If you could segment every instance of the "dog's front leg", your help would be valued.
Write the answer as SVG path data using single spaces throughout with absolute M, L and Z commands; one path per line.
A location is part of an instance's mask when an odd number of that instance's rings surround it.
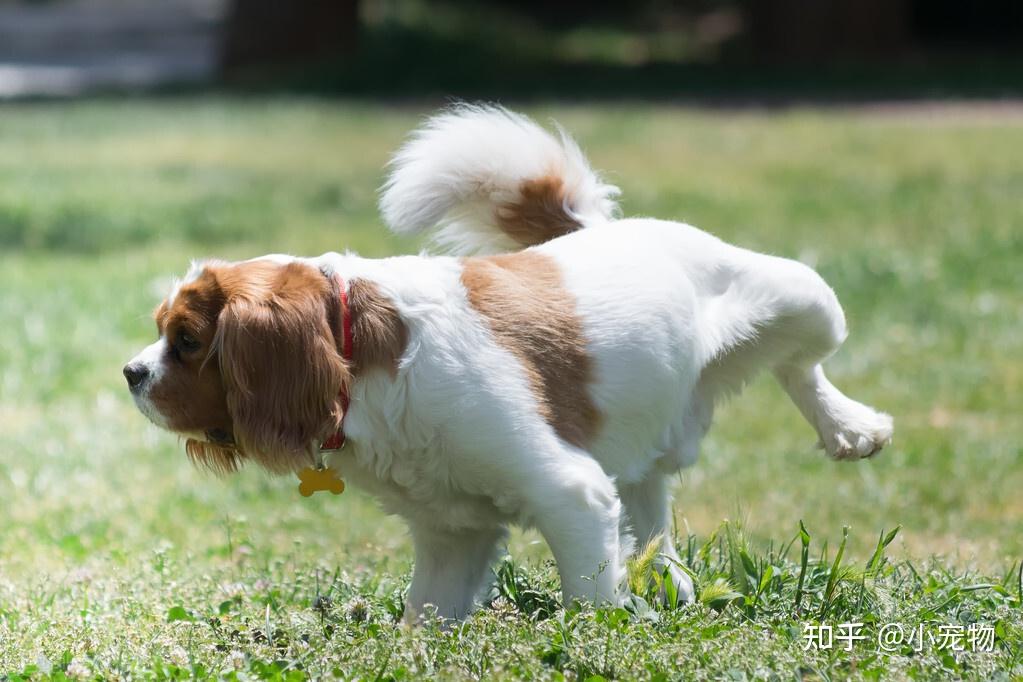
M 614 483 L 595 460 L 583 453 L 565 449 L 537 469 L 544 475 L 530 487 L 526 517 L 544 536 L 558 565 L 565 605 L 577 600 L 603 604 L 620 604 L 627 592 L 625 567 L 619 536 L 621 506 Z
M 414 624 L 432 608 L 436 610 L 436 615 L 446 619 L 461 620 L 474 609 L 476 597 L 482 588 L 499 544 L 506 536 L 504 528 L 497 528 L 450 531 L 436 529 L 425 524 L 412 522 L 410 526 L 415 552 L 413 577 L 403 616 L 405 622 Z

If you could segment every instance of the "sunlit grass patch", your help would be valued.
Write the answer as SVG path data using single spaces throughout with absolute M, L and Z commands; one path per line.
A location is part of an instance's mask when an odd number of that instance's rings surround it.
M 895 533 L 883 534 L 867 562 L 851 562 L 841 551 L 802 529 L 790 540 L 758 551 L 735 524 L 724 524 L 705 541 L 684 538 L 685 566 L 695 577 L 699 597 L 694 605 L 671 604 L 652 582 L 622 608 L 561 607 L 550 565 L 526 566 L 505 557 L 495 569 L 495 584 L 482 609 L 458 626 L 431 619 L 417 629 L 399 625 L 406 575 L 303 561 L 290 550 L 264 562 L 240 550 L 209 562 L 200 574 L 190 566 L 196 559 L 162 547 L 126 562 L 127 575 L 78 571 L 59 584 L 39 584 L 23 595 L 6 589 L 0 623 L 4 641 L 32 655 L 10 670 L 12 680 L 48 672 L 58 676 L 187 678 L 244 673 L 258 679 L 303 679 L 307 677 L 468 678 L 632 679 L 732 675 L 762 677 L 773 671 L 864 679 L 985 676 L 1019 669 L 1023 606 L 1018 568 L 994 579 L 952 569 L 938 562 L 892 561 L 884 552 Z M 817 639 L 823 627 L 830 639 Z

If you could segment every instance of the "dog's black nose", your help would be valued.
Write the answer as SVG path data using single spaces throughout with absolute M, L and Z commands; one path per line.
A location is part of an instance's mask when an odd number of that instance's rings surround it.
M 148 369 L 143 365 L 130 363 L 123 368 L 123 373 L 131 390 L 137 389 L 145 380 L 149 375 Z

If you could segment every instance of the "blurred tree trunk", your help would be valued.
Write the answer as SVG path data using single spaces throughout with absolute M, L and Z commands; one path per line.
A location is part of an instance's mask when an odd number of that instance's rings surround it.
M 232 0 L 225 23 L 221 57 L 221 69 L 227 72 L 249 67 L 301 62 L 355 51 L 358 30 L 358 0 Z
M 748 4 L 754 49 L 758 56 L 773 61 L 807 62 L 847 57 L 885 57 L 906 49 L 910 31 L 909 13 L 910 7 L 908 0 L 751 0 Z

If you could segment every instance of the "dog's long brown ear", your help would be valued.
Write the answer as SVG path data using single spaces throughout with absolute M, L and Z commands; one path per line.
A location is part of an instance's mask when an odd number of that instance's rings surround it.
M 336 346 L 328 307 L 334 303 L 331 288 L 318 270 L 298 263 L 282 266 L 255 291 L 235 295 L 228 300 L 218 319 L 218 350 L 228 407 L 233 419 L 234 436 L 238 446 L 245 454 L 271 471 L 279 473 L 294 471 L 310 463 L 309 449 L 338 427 L 343 416 L 339 395 L 343 385 L 346 389 L 350 374 Z
M 193 464 L 219 475 L 225 475 L 235 472 L 241 468 L 245 458 L 242 452 L 233 446 L 229 447 L 189 438 L 186 442 L 186 453 Z

